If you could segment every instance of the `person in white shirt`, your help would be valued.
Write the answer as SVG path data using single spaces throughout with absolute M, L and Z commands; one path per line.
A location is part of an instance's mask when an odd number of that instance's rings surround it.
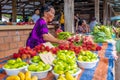
M 39 13 L 40 14 L 39 8 L 38 10 L 37 8 L 34 12 L 34 16 L 33 14 L 32 19 L 34 22 L 35 24 L 40 17 Z

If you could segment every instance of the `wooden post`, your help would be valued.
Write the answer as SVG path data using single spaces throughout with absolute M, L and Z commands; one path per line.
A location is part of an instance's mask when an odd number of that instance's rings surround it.
M 64 13 L 65 23 L 64 28 L 65 26 L 65 31 L 71 32 L 74 33 L 74 0 L 64 0 Z
M 16 0 L 12 0 L 12 21 L 15 22 L 16 22 L 16 16 L 17 18 L 16 12 L 17 14 L 17 8 L 15 7 L 17 7 L 16 3 L 17 5 Z
M 45 0 L 40 0 L 41 6 L 45 4 Z
M 99 20 L 99 1 L 101 0 L 95 0 L 95 16 L 98 22 L 99 22 L 100 18 Z
M 103 24 L 106 25 L 107 23 L 107 0 L 104 0 L 103 4 L 104 2 L 103 7 Z
M 24 6 L 22 11 L 23 15 L 23 19 L 25 19 L 25 11 Z
M 110 4 L 106 5 L 108 6 L 107 9 L 108 7 L 107 11 L 108 9 L 107 14 L 108 14 L 107 17 L 107 25 L 110 25 L 111 24 L 110 20 L 111 16 L 111 8 Z
M 2 20 L 2 8 L 0 4 L 0 20 Z
M 111 5 L 109 5 L 110 9 L 110 14 L 109 12 L 111 18 L 112 16 L 112 10 Z

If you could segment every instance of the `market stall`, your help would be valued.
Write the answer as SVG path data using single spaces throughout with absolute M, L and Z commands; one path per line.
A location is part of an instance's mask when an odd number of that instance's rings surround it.
M 61 0 L 57 2 L 54 0 L 50 3 L 58 6 L 60 1 L 60 9 L 63 3 L 64 3 L 65 25 L 65 31 L 70 31 L 68 32 L 64 32 L 58 33 L 57 38 L 61 40 L 65 40 L 69 42 L 70 43 L 64 44 L 50 44 L 46 45 L 46 43 L 35 46 L 32 50 L 30 47 L 26 46 L 26 39 L 28 38 L 29 34 L 33 27 L 32 25 L 11 26 L 7 26 L 5 25 L 0 27 L 0 59 L 0 80 L 36 80 L 40 79 L 41 80 L 114 80 L 114 71 L 113 73 L 114 66 L 114 62 L 117 57 L 116 53 L 115 44 L 116 43 L 114 39 L 115 35 L 112 31 L 111 27 L 105 26 L 95 26 L 95 27 L 94 31 L 89 34 L 74 34 L 74 7 L 76 4 L 74 6 L 74 1 L 72 0 L 65 0 L 61 2 Z M 79 8 L 75 8 L 75 11 L 80 11 L 86 18 L 86 13 L 88 15 L 87 18 L 94 16 L 97 18 L 98 22 L 99 22 L 101 18 L 104 24 L 107 24 L 107 18 L 111 16 L 112 16 L 112 11 L 114 14 L 114 12 L 111 8 L 111 4 L 115 3 L 113 2 L 104 0 L 93 0 L 83 2 L 85 1 L 76 0 L 78 6 L 77 7 Z M 16 0 L 11 1 L 7 0 L 9 1 L 1 1 L 3 7 L 7 4 L 12 4 L 12 9 L 11 13 L 12 13 L 13 24 L 15 24 L 17 15 L 17 10 L 18 10 L 16 5 L 21 5 L 21 2 L 24 6 L 18 8 L 24 8 L 19 10 L 21 11 L 22 10 L 23 17 L 25 17 L 25 8 L 28 4 L 32 6 L 31 1 L 25 1 L 19 0 L 21 1 L 16 2 Z M 38 7 L 41 7 L 47 1 L 49 2 L 49 0 L 43 0 L 44 1 L 40 1 L 38 5 L 35 5 L 35 0 L 32 8 Z M 50 32 L 54 34 L 55 31 L 53 26 L 48 26 Z M 84 4 L 84 5 L 87 5 L 86 9 L 82 9 L 86 7 L 84 6 L 80 6 Z M 100 17 L 99 11 L 100 12 L 104 13 L 100 16 L 104 16 Z M 7 13 L 6 11 L 0 11 L 0 13 L 4 12 Z M 103 7 L 101 8 L 100 4 L 101 5 L 102 3 Z M 26 11 L 27 13 L 31 7 Z M 105 14 L 109 13 L 110 11 L 110 15 Z M 91 6 L 92 4 L 92 8 L 88 8 Z M 6 10 L 6 7 L 2 9 Z M 109 8 L 111 10 L 106 10 Z M 87 13 L 90 12 L 90 15 Z M 92 11 L 95 10 L 94 12 Z
M 100 60 L 94 68 L 87 70 L 89 69 L 82 69 L 82 72 L 77 76 L 77 80 L 103 80 L 101 79 L 106 80 L 115 80 L 113 79 L 114 77 L 113 73 L 114 63 L 114 57 L 113 55 L 115 54 L 113 49 L 114 45 L 111 43 L 106 43 L 104 44 L 99 44 L 102 46 L 102 50 L 97 52 L 97 53 L 100 57 Z M 6 59 L 10 59 L 12 58 L 7 58 L 9 57 L 2 59 L 0 62 L 1 66 L 0 64 L 1 68 L 0 70 L 1 72 L 0 77 L 1 75 L 0 79 L 2 80 L 4 77 L 4 79 L 6 78 L 6 74 L 4 72 L 2 68 L 3 64 L 6 63 Z M 41 80 L 53 80 L 54 76 L 51 72 L 50 72 L 46 78 L 44 79 Z
M 32 71 L 34 71 L 38 70 L 38 68 L 36 69 L 35 67 L 40 65 L 40 66 L 45 65 L 47 65 L 43 67 L 43 69 L 48 65 L 44 64 L 43 63 L 43 62 L 51 64 L 53 68 L 49 67 L 46 69 L 50 72 L 45 76 L 47 77 L 39 77 L 43 74 L 36 75 L 39 79 L 44 80 L 57 80 L 58 77 L 59 79 L 61 75 L 58 74 L 64 74 L 68 80 L 70 77 L 75 79 L 75 80 L 114 80 L 114 75 L 113 71 L 114 67 L 114 62 L 116 58 L 116 49 L 115 45 L 116 41 L 112 39 L 110 39 L 108 40 L 107 38 L 103 40 L 97 40 L 97 42 L 101 42 L 96 44 L 93 40 L 94 39 L 96 39 L 91 35 L 84 35 L 78 34 L 74 35 L 68 32 L 61 32 L 58 34 L 58 38 L 61 39 L 66 39 L 71 43 L 65 44 L 56 45 L 58 44 L 52 44 L 55 46 L 51 46 L 49 43 L 49 47 L 45 42 L 45 44 L 41 44 L 37 46 L 33 49 L 28 48 L 30 47 L 20 48 L 18 51 L 18 53 L 16 53 L 11 56 L 3 58 L 0 61 L 1 68 L 0 71 L 1 72 L 0 75 L 1 75 L 0 79 L 4 79 L 8 78 L 8 73 L 6 74 L 5 72 L 7 68 L 11 69 L 12 67 L 8 66 L 12 63 L 9 63 L 12 58 L 16 58 L 15 60 L 19 61 L 18 59 L 19 57 L 28 63 L 32 63 L 27 68 L 27 70 L 31 71 L 32 76 L 33 76 Z M 52 58 L 48 55 L 51 52 L 53 54 L 54 60 L 50 59 Z M 106 28 L 100 27 L 99 30 L 106 29 L 108 30 L 107 26 L 103 26 Z M 69 72 L 69 77 L 67 75 L 66 71 Z M 109 36 L 107 35 L 106 37 L 111 37 L 112 35 L 110 34 Z M 47 59 L 49 58 L 46 56 L 49 56 L 50 58 L 48 61 Z M 102 36 L 98 36 L 100 37 L 104 37 L 103 34 Z M 46 58 L 44 58 L 40 56 L 44 56 Z M 96 32 L 100 35 L 101 33 Z M 52 61 L 53 62 L 49 62 L 49 60 Z M 38 64 L 33 64 L 33 63 L 37 63 Z M 99 32 L 103 32 L 105 31 L 101 31 Z M 34 67 L 33 69 L 32 66 L 34 66 Z M 39 55 L 36 54 L 40 53 L 39 54 Z M 109 33 L 104 33 L 107 34 Z M 34 52 L 36 51 L 37 53 Z M 78 64 L 75 63 L 77 62 Z M 4 69 L 3 67 L 4 65 Z M 38 72 L 40 72 L 39 70 Z M 64 77 L 63 75 L 62 77 Z M 74 78 L 76 77 L 76 79 Z M 103 29 L 100 29 L 101 28 Z

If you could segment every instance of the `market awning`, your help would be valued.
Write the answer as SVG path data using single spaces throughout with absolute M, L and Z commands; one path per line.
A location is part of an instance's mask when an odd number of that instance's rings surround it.
M 120 20 L 120 14 L 119 16 L 115 16 L 110 18 L 111 22 L 112 21 Z

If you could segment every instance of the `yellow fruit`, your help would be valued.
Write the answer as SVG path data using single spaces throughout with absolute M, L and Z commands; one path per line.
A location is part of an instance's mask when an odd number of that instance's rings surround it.
M 38 80 L 38 77 L 36 76 L 32 76 L 31 80 Z
M 20 80 L 20 79 L 17 75 L 13 75 L 6 78 L 8 79 L 5 80 Z
M 23 72 L 19 72 L 18 75 L 20 78 L 20 80 L 24 80 L 25 78 L 25 74 Z
M 31 80 L 31 78 L 27 78 L 24 80 Z
M 29 71 L 25 72 L 25 80 L 28 80 L 30 78 L 31 80 L 31 73 L 32 72 Z
M 65 75 L 66 80 L 76 80 L 76 78 L 75 78 L 68 72 L 66 72 Z
M 60 75 L 57 80 L 66 80 L 65 77 L 64 77 L 61 75 Z

